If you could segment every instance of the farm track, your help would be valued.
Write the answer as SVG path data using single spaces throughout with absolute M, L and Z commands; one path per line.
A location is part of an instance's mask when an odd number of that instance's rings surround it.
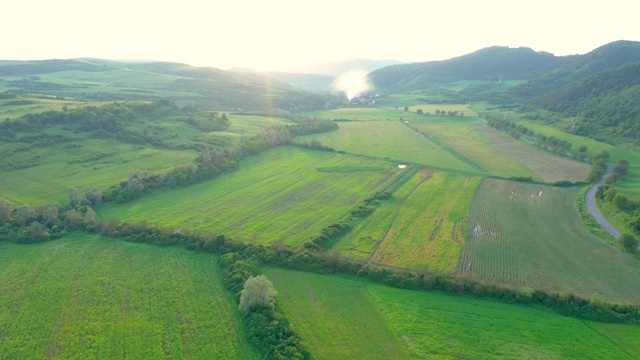
M 612 173 L 611 167 L 607 167 L 605 175 L 601 178 L 599 182 L 592 186 L 587 193 L 585 199 L 587 207 L 589 211 L 599 224 L 610 234 L 617 239 L 622 234 L 610 224 L 599 211 L 596 206 L 595 195 L 598 187 L 603 185 L 606 178 L 608 178 Z
M 365 262 L 369 265 L 378 251 L 380 247 L 388 235 L 395 222 L 399 215 L 402 211 L 405 205 L 408 200 L 417 190 L 421 185 L 427 181 L 432 177 L 432 173 L 429 173 L 407 196 L 399 207 L 386 229 L 384 233 L 380 239 L 376 244 L 373 250 Z

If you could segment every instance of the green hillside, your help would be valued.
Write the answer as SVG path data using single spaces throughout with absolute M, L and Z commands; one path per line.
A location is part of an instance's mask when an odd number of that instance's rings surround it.
M 54 97 L 63 100 L 101 101 L 116 100 L 155 100 L 169 98 L 183 105 L 189 105 L 208 110 L 276 110 L 280 109 L 296 111 L 322 109 L 340 104 L 344 99 L 324 93 L 316 93 L 293 88 L 291 85 L 266 75 L 241 73 L 210 68 L 201 68 L 179 63 L 153 62 L 123 62 L 94 59 L 72 59 L 66 60 L 22 61 L 0 61 L 0 92 L 0 97 L 10 95 L 22 98 Z
M 469 54 L 447 60 L 397 65 L 390 66 L 371 72 L 369 76 L 378 92 L 393 92 L 429 88 L 435 83 L 445 83 L 463 80 L 481 80 L 485 81 L 524 80 L 544 74 L 565 64 L 570 58 L 557 57 L 549 53 L 536 52 L 529 48 L 512 48 L 496 46 L 482 49 Z

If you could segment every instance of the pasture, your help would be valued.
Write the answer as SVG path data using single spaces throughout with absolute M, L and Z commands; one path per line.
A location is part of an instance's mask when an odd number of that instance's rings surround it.
M 278 291 L 277 302 L 316 359 L 357 358 L 378 359 L 401 358 L 458 358 L 491 359 L 555 358 L 596 359 L 604 358 L 631 359 L 640 356 L 637 339 L 640 335 L 640 326 L 590 323 L 526 307 L 430 292 L 420 292 L 390 288 L 356 279 L 303 273 L 277 269 L 268 269 L 264 272 Z
M 479 171 L 476 166 L 453 150 L 443 147 L 399 121 L 379 121 L 371 122 L 340 122 L 338 131 L 301 137 L 308 140 L 315 139 L 335 149 L 376 158 L 389 159 L 402 163 L 406 162 L 427 165 L 435 168 L 478 173 Z
M 302 245 L 307 239 L 329 224 L 343 219 L 366 198 L 383 189 L 385 184 L 401 172 L 396 163 L 328 152 L 313 151 L 290 147 L 279 147 L 241 161 L 239 170 L 223 174 L 214 179 L 187 187 L 163 190 L 123 204 L 107 204 L 97 208 L 98 213 L 105 218 L 115 217 L 132 222 L 143 220 L 170 228 L 221 233 L 240 240 L 264 243 L 281 242 L 294 246 Z
M 577 211 L 575 198 L 578 190 L 571 188 L 559 188 L 493 179 L 484 179 L 470 208 L 469 221 L 473 231 L 463 247 L 457 269 L 460 273 L 472 275 L 484 280 L 510 286 L 541 289 L 548 291 L 569 291 L 590 299 L 595 294 L 610 301 L 640 304 L 640 289 L 635 285 L 640 277 L 640 261 L 588 233 Z
M 0 354 L 3 359 L 42 359 L 46 358 L 75 359 L 89 358 L 184 359 L 258 359 L 257 355 L 245 337 L 235 301 L 223 287 L 216 257 L 209 254 L 194 253 L 181 249 L 128 243 L 95 235 L 73 233 L 65 238 L 37 245 L 20 245 L 0 241 Z

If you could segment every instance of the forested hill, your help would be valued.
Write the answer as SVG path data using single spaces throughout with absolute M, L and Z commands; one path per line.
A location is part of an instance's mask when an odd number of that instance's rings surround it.
M 563 88 L 532 100 L 531 104 L 561 113 L 568 117 L 579 116 L 576 132 L 583 135 L 591 135 L 597 132 L 637 139 L 640 134 L 640 61 L 594 75 L 571 84 Z
M 588 77 L 623 65 L 640 61 L 640 42 L 628 41 L 617 41 L 602 46 L 584 55 L 574 56 L 566 63 L 561 67 L 513 88 L 509 92 L 522 98 L 529 99 L 545 95 L 577 81 Z
M 523 47 L 515 48 L 495 46 L 479 50 L 469 54 L 447 60 L 416 63 L 390 66 L 371 72 L 369 76 L 377 90 L 381 92 L 402 91 L 427 88 L 434 83 L 443 83 L 464 80 L 527 80 L 560 67 L 568 62 L 572 57 L 558 57 L 546 52 L 536 52 L 532 49 Z
M 94 59 L 71 59 L 65 60 L 19 61 L 0 61 L 0 96 L 52 96 L 78 100 L 99 101 L 122 100 L 156 100 L 168 98 L 182 105 L 189 105 L 208 110 L 235 110 L 239 108 L 249 110 L 266 110 L 281 109 L 295 112 L 328 108 L 338 105 L 341 99 L 328 94 L 319 94 L 297 89 L 286 83 L 265 75 L 240 73 L 212 68 L 201 68 L 179 63 L 155 62 L 125 62 Z

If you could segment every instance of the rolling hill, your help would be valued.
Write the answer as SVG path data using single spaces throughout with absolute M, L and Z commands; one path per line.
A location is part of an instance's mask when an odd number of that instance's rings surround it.
M 294 88 L 290 85 L 271 76 L 234 72 L 211 68 L 194 67 L 186 64 L 162 62 L 124 62 L 95 59 L 71 59 L 65 60 L 21 61 L 0 61 L 0 95 L 43 96 L 51 96 L 65 99 L 86 101 L 123 100 L 157 100 L 168 97 L 181 105 L 190 105 L 207 110 L 271 110 L 280 109 L 292 111 L 319 109 L 333 106 L 332 102 L 339 104 L 340 100 L 328 94 L 321 94 Z
M 466 55 L 443 61 L 434 61 L 390 66 L 371 72 L 369 76 L 377 90 L 381 92 L 403 91 L 427 88 L 435 83 L 443 83 L 464 80 L 527 80 L 555 69 L 567 63 L 572 57 L 558 57 L 546 52 L 537 52 L 527 47 L 514 48 L 494 46 L 476 51 Z

